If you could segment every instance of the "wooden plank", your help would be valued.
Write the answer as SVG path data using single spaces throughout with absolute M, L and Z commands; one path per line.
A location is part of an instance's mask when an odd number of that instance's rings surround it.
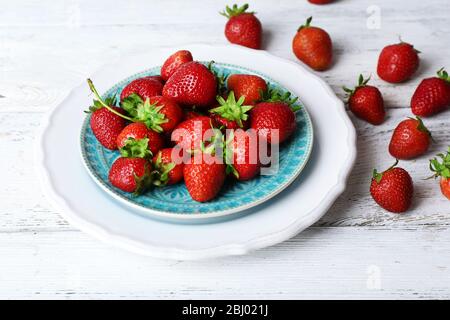
M 287 242 L 243 256 L 196 262 L 158 260 L 140 256 L 109 247 L 79 232 L 62 232 L 16 233 L 0 234 L 0 256 L 4 257 L 0 266 L 0 298 L 65 299 L 115 298 L 216 299 L 289 299 L 332 298 L 342 299 L 363 298 L 377 299 L 381 298 L 404 299 L 429 298 L 437 299 L 450 298 L 450 256 L 448 250 L 450 243 L 450 229 L 446 227 L 429 227 L 425 229 L 359 228 L 311 228 Z

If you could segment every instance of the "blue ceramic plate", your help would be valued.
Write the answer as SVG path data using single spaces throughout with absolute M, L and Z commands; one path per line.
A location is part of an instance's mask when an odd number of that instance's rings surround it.
M 80 138 L 82 158 L 90 174 L 101 187 L 115 198 L 144 213 L 161 217 L 186 219 L 195 218 L 217 217 L 241 211 L 265 202 L 280 192 L 296 179 L 304 167 L 310 155 L 313 142 L 313 130 L 310 118 L 303 104 L 301 109 L 296 112 L 297 128 L 292 137 L 280 146 L 279 170 L 277 174 L 261 176 L 246 182 L 227 181 L 220 193 L 214 200 L 206 203 L 200 203 L 192 200 L 184 184 L 151 189 L 145 194 L 138 196 L 123 192 L 110 184 L 108 180 L 108 172 L 112 164 L 119 156 L 119 152 L 106 149 L 97 141 L 89 125 L 90 115 L 87 115 L 82 127 Z M 236 73 L 256 74 L 264 78 L 271 87 L 283 91 L 287 91 L 267 76 L 245 68 L 229 64 L 215 63 L 214 68 L 225 75 Z M 103 98 L 116 94 L 118 99 L 123 87 L 133 80 L 145 76 L 160 74 L 160 67 L 156 67 L 131 76 L 121 81 L 104 93 Z

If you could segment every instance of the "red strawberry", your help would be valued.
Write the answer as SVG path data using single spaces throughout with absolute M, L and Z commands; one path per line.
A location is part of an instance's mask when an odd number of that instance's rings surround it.
M 138 122 L 136 123 L 132 123 L 126 126 L 119 135 L 117 139 L 117 145 L 123 157 L 141 157 L 143 158 L 149 155 L 148 150 L 153 155 L 157 153 L 164 145 L 164 140 L 162 136 L 154 131 L 150 129 L 143 123 Z
M 319 71 L 327 70 L 331 65 L 332 61 L 332 42 L 328 33 L 323 29 L 316 27 L 311 27 L 310 24 L 313 18 L 311 17 L 307 19 L 306 24 L 299 27 L 296 34 L 293 39 L 292 46 L 293 51 L 297 58 L 313 69 Z
M 261 49 L 262 33 L 262 26 L 260 22 L 253 12 L 245 12 L 248 8 L 248 4 L 244 4 L 241 8 L 234 4 L 231 9 L 228 5 L 224 12 L 221 12 L 222 15 L 229 19 L 225 27 L 225 35 L 229 42 L 251 48 L 256 49 Z
M 269 143 L 280 143 L 286 140 L 296 129 L 296 119 L 294 113 L 287 103 L 281 102 L 261 102 L 254 107 L 250 112 L 250 127 L 258 133 L 258 136 L 264 139 Z M 275 132 L 271 130 L 278 130 L 278 138 L 272 137 Z
M 157 76 L 149 76 L 141 78 L 132 81 L 126 86 L 125 86 L 121 93 L 120 97 L 122 101 L 133 93 L 137 94 L 139 96 L 144 100 L 154 96 L 161 95 L 163 87 L 163 83 L 160 81 L 161 77 Z
M 194 110 L 186 110 L 185 108 L 184 116 L 184 120 L 187 120 L 201 116 L 203 116 L 205 115 L 201 113 Z
M 217 83 L 214 74 L 204 65 L 195 61 L 183 64 L 175 71 L 166 83 L 163 89 L 163 95 L 166 97 L 172 98 L 177 102 L 184 105 L 195 105 L 198 107 L 207 107 L 214 101 L 217 90 Z
M 431 134 L 418 116 L 417 119 L 410 118 L 400 122 L 394 131 L 389 146 L 389 151 L 392 156 L 398 159 L 411 159 L 419 156 L 423 154 L 428 150 L 431 140 Z
M 161 150 L 153 157 L 152 161 L 154 169 L 155 175 L 154 179 L 153 184 L 158 186 L 162 186 L 175 184 L 183 180 L 183 170 L 184 164 L 182 160 L 182 156 L 178 153 L 176 148 L 166 148 Z
M 113 164 L 109 172 L 109 180 L 112 185 L 126 192 L 132 192 L 136 194 L 140 194 L 148 188 L 152 181 L 151 174 L 151 164 L 146 159 L 140 158 L 127 158 L 119 157 Z
M 206 202 L 211 200 L 216 197 L 224 183 L 226 176 L 226 166 L 221 158 L 206 153 L 202 153 L 201 161 L 192 161 L 184 165 L 183 172 L 185 182 L 187 189 L 193 200 L 200 202 Z
M 426 117 L 442 111 L 450 106 L 450 78 L 447 72 L 443 69 L 438 71 L 438 77 L 434 77 L 422 80 L 422 81 L 417 88 L 411 100 L 411 106 L 412 112 L 416 115 Z
M 105 148 L 113 150 L 118 148 L 116 141 L 118 136 L 126 124 L 125 120 L 120 116 L 123 112 L 122 108 L 115 107 L 115 98 L 108 97 L 104 102 L 99 96 L 98 99 L 94 99 L 93 106 L 89 107 L 89 112 L 92 113 L 90 120 L 90 125 L 94 135 L 97 139 Z
M 403 82 L 411 78 L 418 68 L 419 66 L 419 60 L 418 51 L 410 44 L 402 42 L 401 43 L 387 46 L 381 51 L 378 62 L 377 71 L 380 78 L 391 83 L 398 83 Z
M 440 186 L 442 194 L 450 200 L 450 146 L 446 154 L 437 154 L 442 159 L 441 163 L 437 158 L 430 160 L 430 169 L 435 173 L 433 177 L 440 177 Z
M 384 101 L 381 93 L 377 87 L 366 85 L 371 78 L 365 79 L 360 75 L 358 84 L 355 89 L 352 90 L 344 87 L 344 91 L 348 94 L 348 104 L 351 111 L 358 117 L 374 125 L 380 125 L 384 120 L 385 116 Z
M 267 85 L 265 80 L 260 77 L 255 75 L 241 74 L 233 74 L 228 77 L 227 82 L 228 89 L 233 91 L 237 99 L 239 99 L 243 96 L 245 97 L 244 104 L 248 105 L 253 104 L 261 100 L 262 96 L 267 90 Z
M 243 129 L 244 123 L 248 120 L 248 116 L 247 112 L 254 107 L 251 105 L 243 105 L 245 97 L 242 95 L 238 101 L 235 100 L 234 92 L 230 91 L 226 100 L 222 96 L 217 96 L 217 101 L 219 102 L 219 106 L 216 107 L 209 110 L 210 113 L 218 115 L 213 118 L 216 122 L 216 123 L 225 125 L 225 127 L 229 129 L 238 127 Z
M 200 149 L 202 142 L 206 142 L 210 138 L 211 138 L 208 134 L 208 130 L 212 129 L 211 118 L 204 116 L 198 116 L 184 121 L 179 124 L 172 133 L 171 138 L 176 144 L 179 147 L 186 150 Z
M 232 140 L 227 145 L 226 153 L 227 159 L 227 170 L 232 172 L 238 180 L 243 181 L 249 180 L 255 177 L 260 172 L 260 167 L 258 149 L 258 142 L 257 135 L 252 131 L 246 131 L 239 129 L 231 132 L 232 135 L 228 139 Z
M 236 121 L 232 121 L 225 118 L 217 114 L 212 113 L 210 116 L 213 121 L 212 124 L 213 122 L 214 127 L 225 130 L 228 129 L 239 129 L 240 127 Z M 246 121 L 242 121 L 242 129 L 247 129 L 249 126 L 249 122 L 247 119 Z
M 193 61 L 193 58 L 191 52 L 187 50 L 181 50 L 176 52 L 167 58 L 167 59 L 164 63 L 161 69 L 161 76 L 163 80 L 167 81 L 170 77 L 176 70 L 180 66 L 185 63 Z
M 315 4 L 321 5 L 323 4 L 327 4 L 333 2 L 333 0 L 308 0 L 310 3 Z
M 394 165 L 382 173 L 378 173 L 376 169 L 374 169 L 370 188 L 370 192 L 374 200 L 383 208 L 391 212 L 400 213 L 407 211 L 412 203 L 413 191 L 413 182 L 408 172 L 402 168 L 394 167 L 398 164 L 398 160 Z

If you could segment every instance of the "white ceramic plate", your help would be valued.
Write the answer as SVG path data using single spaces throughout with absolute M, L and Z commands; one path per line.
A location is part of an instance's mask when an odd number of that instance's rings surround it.
M 251 250 L 275 244 L 290 238 L 319 219 L 344 189 L 347 177 L 353 165 L 356 154 L 354 128 L 347 116 L 343 104 L 323 81 L 298 64 L 275 57 L 265 52 L 234 46 L 189 45 L 182 48 L 156 48 L 144 56 L 127 57 L 103 68 L 92 76 L 98 88 L 109 88 L 119 80 L 159 63 L 172 52 L 181 49 L 191 50 L 197 60 L 208 60 L 213 57 L 219 61 L 244 66 L 268 75 L 299 97 L 308 108 L 314 126 L 315 140 L 312 155 L 302 175 L 282 193 L 265 203 L 247 211 L 237 219 L 207 224 L 185 225 L 169 223 L 155 220 L 136 214 L 132 208 L 119 204 L 94 183 L 84 168 L 78 152 L 79 131 L 84 118 L 80 112 L 91 100 L 84 83 L 73 90 L 61 104 L 49 113 L 43 124 L 43 132 L 36 150 L 37 164 L 44 190 L 50 200 L 63 214 L 66 219 L 77 227 L 108 243 L 139 253 L 159 257 L 178 259 L 198 259 L 245 253 Z

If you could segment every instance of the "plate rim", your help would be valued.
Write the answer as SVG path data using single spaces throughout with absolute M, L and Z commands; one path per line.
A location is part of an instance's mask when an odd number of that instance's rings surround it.
M 238 50 L 257 53 L 280 62 L 288 64 L 315 79 L 335 103 L 338 108 L 338 113 L 347 130 L 347 140 L 348 154 L 337 177 L 337 181 L 329 190 L 320 203 L 303 216 L 297 218 L 294 222 L 282 229 L 270 234 L 264 234 L 242 243 L 232 243 L 200 249 L 188 249 L 171 246 L 160 246 L 142 242 L 111 231 L 106 226 L 96 224 L 80 216 L 72 207 L 68 200 L 55 189 L 45 162 L 44 139 L 51 123 L 54 111 L 80 87 L 85 83 L 74 87 L 62 101 L 61 103 L 53 107 L 43 116 L 34 150 L 35 170 L 46 197 L 52 206 L 70 223 L 77 228 L 106 243 L 138 254 L 160 258 L 183 260 L 195 260 L 225 256 L 246 254 L 250 251 L 277 244 L 290 238 L 302 231 L 321 218 L 344 190 L 349 176 L 357 156 L 356 143 L 356 131 L 345 110 L 344 104 L 335 94 L 327 83 L 302 64 L 278 57 L 268 52 L 245 48 L 235 45 L 212 45 L 203 43 L 189 44 L 189 47 L 221 49 L 231 48 Z M 162 47 L 158 49 L 176 49 L 180 46 Z M 103 66 L 114 66 L 114 61 Z
M 308 138 L 302 163 L 295 167 L 295 171 L 275 189 L 271 192 L 253 201 L 227 209 L 210 211 L 211 212 L 197 212 L 193 213 L 187 212 L 178 212 L 159 210 L 136 203 L 116 192 L 99 177 L 97 175 L 94 169 L 87 159 L 85 141 L 86 128 L 89 124 L 89 116 L 87 115 L 84 119 L 80 129 L 78 149 L 84 167 L 93 181 L 105 192 L 110 196 L 121 203 L 136 210 L 145 217 L 150 218 L 155 218 L 168 219 L 172 221 L 202 221 L 206 222 L 210 219 L 222 218 L 235 215 L 260 205 L 275 197 L 293 183 L 300 175 L 306 166 L 310 158 L 314 143 L 314 129 L 310 115 L 305 105 L 301 103 L 308 129 Z M 260 72 L 241 66 L 229 63 L 220 62 L 215 63 L 222 65 L 240 69 L 259 75 L 284 88 L 280 83 L 269 76 Z M 158 67 L 154 66 L 136 73 L 124 79 L 118 81 L 113 86 L 136 75 Z M 111 91 L 112 87 L 104 91 L 105 92 Z M 197 204 L 202 206 L 202 203 Z

